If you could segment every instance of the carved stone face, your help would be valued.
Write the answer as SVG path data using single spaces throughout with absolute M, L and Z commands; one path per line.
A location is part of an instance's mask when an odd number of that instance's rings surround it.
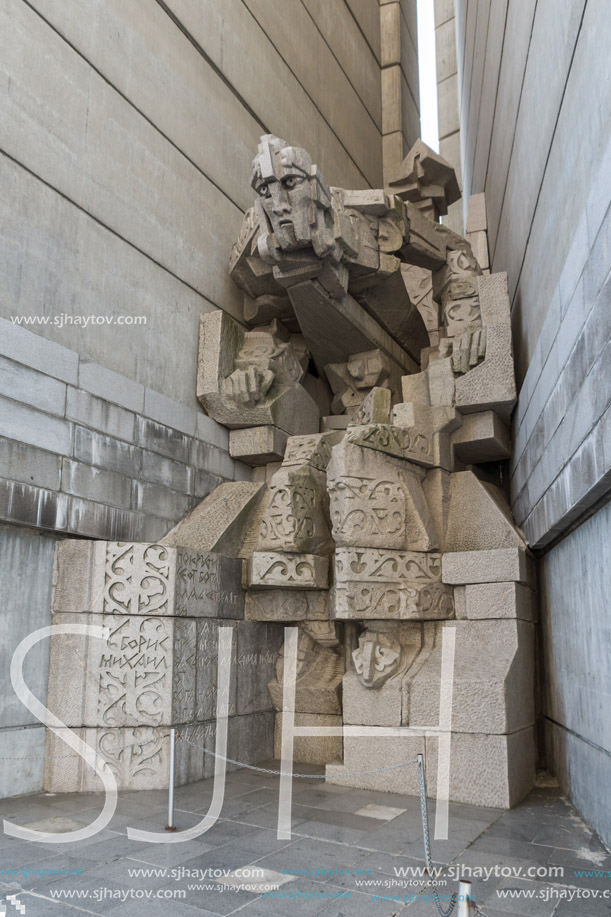
M 391 636 L 370 631 L 365 631 L 359 638 L 359 647 L 351 653 L 358 679 L 365 687 L 374 689 L 379 688 L 401 668 L 401 645 L 397 640 L 393 640 Z
M 325 214 L 331 207 L 330 191 L 306 150 L 292 146 L 272 135 L 265 135 L 260 141 L 258 154 L 253 161 L 253 171 L 252 186 L 259 196 L 257 207 L 260 215 L 260 226 L 267 224 L 274 239 L 267 242 L 264 249 L 268 257 L 275 249 L 279 252 L 290 252 L 312 246 L 319 257 L 335 245 L 333 234 L 326 225 Z
M 312 186 L 312 161 L 307 151 L 290 146 L 278 138 L 269 135 L 260 139 L 259 152 L 253 163 L 253 176 L 252 185 L 259 196 L 261 205 L 280 249 L 290 251 L 305 247 L 311 243 L 313 225 L 316 221 L 315 190 Z

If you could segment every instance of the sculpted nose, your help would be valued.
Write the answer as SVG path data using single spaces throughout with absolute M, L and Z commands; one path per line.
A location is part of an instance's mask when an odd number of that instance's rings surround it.
M 272 208 L 275 215 L 280 216 L 290 213 L 291 209 L 288 198 L 288 194 L 280 182 L 274 182 L 271 188 L 272 202 Z

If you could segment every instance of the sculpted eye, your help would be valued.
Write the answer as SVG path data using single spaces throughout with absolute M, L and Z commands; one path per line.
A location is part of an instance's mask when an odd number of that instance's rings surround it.
M 286 188 L 290 190 L 296 187 L 304 181 L 304 177 L 295 175 L 289 175 L 283 179 L 283 184 Z
M 261 183 L 256 189 L 257 193 L 262 197 L 269 198 L 271 194 L 269 186 L 269 183 Z

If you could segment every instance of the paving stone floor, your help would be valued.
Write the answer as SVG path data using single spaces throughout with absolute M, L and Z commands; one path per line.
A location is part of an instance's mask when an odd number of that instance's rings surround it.
M 128 839 L 127 826 L 162 832 L 165 825 L 167 793 L 161 791 L 121 793 L 115 816 L 105 830 L 84 842 L 59 845 L 24 842 L 0 833 L 0 909 L 10 894 L 18 898 L 5 904 L 7 915 L 22 913 L 14 905 L 25 905 L 25 917 L 51 917 L 81 913 L 127 917 L 242 915 L 246 917 L 291 917 L 295 915 L 329 917 L 433 917 L 437 913 L 428 879 L 417 872 L 424 866 L 419 803 L 416 798 L 328 785 L 321 779 L 295 779 L 294 786 L 291 840 L 277 839 L 278 778 L 242 769 L 228 774 L 221 819 L 205 834 L 180 844 L 150 844 Z M 432 841 L 434 863 L 451 869 L 440 878 L 439 892 L 446 896 L 456 889 L 457 868 L 480 870 L 473 875 L 473 895 L 483 915 L 526 915 L 532 917 L 611 917 L 611 855 L 556 788 L 539 786 L 513 811 L 451 804 L 448 841 Z M 101 810 L 102 796 L 94 794 L 50 795 L 45 793 L 0 801 L 0 817 L 41 830 L 64 832 L 90 823 Z M 211 779 L 176 790 L 176 825 L 181 830 L 199 823 L 213 798 Z M 263 874 L 252 878 L 238 871 L 253 863 Z M 320 769 L 299 765 L 302 772 L 318 774 Z M 433 828 L 435 804 L 428 804 Z M 211 871 L 239 872 L 234 876 Z

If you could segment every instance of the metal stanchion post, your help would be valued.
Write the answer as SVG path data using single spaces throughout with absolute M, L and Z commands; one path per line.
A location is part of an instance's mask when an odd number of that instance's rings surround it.
M 168 822 L 165 831 L 175 831 L 177 830 L 174 824 L 174 802 L 175 780 L 175 746 L 176 732 L 175 728 L 171 728 L 170 733 L 169 777 L 168 802 Z
M 471 882 L 465 881 L 459 881 L 459 893 L 457 917 L 472 917 L 474 911 L 471 893 Z

